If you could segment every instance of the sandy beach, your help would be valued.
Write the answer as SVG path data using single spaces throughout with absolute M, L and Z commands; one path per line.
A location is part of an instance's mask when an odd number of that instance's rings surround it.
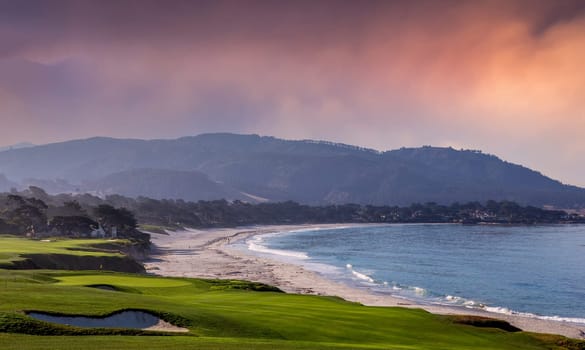
M 288 293 L 293 293 L 337 296 L 349 301 L 358 302 L 364 305 L 375 306 L 421 308 L 436 314 L 476 315 L 501 319 L 525 331 L 556 334 L 585 340 L 585 325 L 551 320 L 546 320 L 523 316 L 493 313 L 476 309 L 435 305 L 424 305 L 386 295 L 377 295 L 364 290 L 329 280 L 316 273 L 299 266 L 271 259 L 256 256 L 231 246 L 232 244 L 259 234 L 310 228 L 314 227 L 331 228 L 341 225 L 326 225 L 260 226 L 262 227 L 172 231 L 168 235 L 160 234 L 152 234 L 153 252 L 150 259 L 144 264 L 149 273 L 164 276 L 233 279 L 238 279 L 259 282 L 275 286 Z

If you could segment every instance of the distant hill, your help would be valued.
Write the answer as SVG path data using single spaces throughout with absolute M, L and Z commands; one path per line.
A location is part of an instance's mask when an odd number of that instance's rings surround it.
M 512 200 L 522 204 L 545 205 L 567 208 L 585 208 L 585 189 L 566 185 L 527 168 L 506 162 L 494 156 L 474 151 L 432 147 L 408 148 L 384 152 L 348 145 L 308 140 L 292 141 L 254 135 L 240 135 L 223 133 L 202 135 L 171 140 L 143 140 L 100 138 L 78 140 L 0 152 L 0 170 L 10 181 L 36 183 L 59 180 L 60 188 L 67 188 L 64 184 L 105 193 L 116 192 L 128 195 L 149 195 L 159 198 L 212 199 L 211 197 L 246 200 L 252 198 L 276 201 L 291 200 L 312 204 L 345 203 L 407 205 L 416 202 L 435 202 L 448 204 L 457 201 Z
M 1 147 L 0 148 L 0 152 L 12 149 L 18 149 L 31 147 L 35 146 L 34 144 L 27 142 L 21 142 L 23 143 L 19 143 L 12 145 Z
M 18 187 L 18 184 L 9 180 L 8 180 L 6 176 L 2 174 L 0 174 L 0 192 L 7 192 L 14 188 Z
M 163 199 L 168 198 L 194 201 L 199 200 L 210 200 L 224 198 L 235 199 L 256 202 L 254 198 L 245 195 L 222 184 L 213 181 L 205 174 L 195 171 L 180 171 L 157 169 L 135 169 L 116 173 L 85 183 L 82 189 L 105 194 L 118 194 L 133 197 L 143 196 L 155 199 Z

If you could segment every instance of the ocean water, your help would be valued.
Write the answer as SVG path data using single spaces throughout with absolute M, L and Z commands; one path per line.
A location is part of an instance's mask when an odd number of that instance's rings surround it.
M 585 323 L 585 225 L 518 226 L 437 224 L 393 224 L 387 225 L 292 231 L 253 237 L 244 243 L 246 248 L 256 253 L 302 265 L 327 277 L 378 293 L 385 293 L 423 303 L 443 304 L 471 308 L 480 308 L 491 312 L 524 314 L 528 316 Z

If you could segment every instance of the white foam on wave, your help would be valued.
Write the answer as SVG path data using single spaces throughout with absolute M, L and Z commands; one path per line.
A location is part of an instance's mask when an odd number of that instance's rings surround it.
M 310 227 L 312 228 L 307 228 L 297 229 L 280 232 L 281 233 L 295 233 L 306 232 L 319 231 L 325 229 L 321 227 Z
M 287 257 L 290 257 L 304 260 L 309 258 L 308 254 L 304 252 L 293 251 L 276 249 L 272 249 L 267 247 L 262 244 L 264 240 L 263 236 L 269 236 L 267 235 L 260 235 L 255 237 L 247 242 L 247 246 L 250 251 Z
M 503 307 L 494 307 L 486 306 L 482 308 L 486 311 L 494 313 L 506 314 L 511 315 L 515 313 L 511 310 L 507 308 Z
M 366 274 L 359 272 L 353 269 L 353 265 L 351 264 L 346 264 L 346 268 L 352 273 L 352 275 L 361 280 L 366 281 L 370 283 L 375 283 L 375 280 L 371 277 Z
M 427 293 L 426 289 L 419 287 L 414 286 L 412 289 L 417 296 L 425 296 Z
M 274 249 L 266 247 L 263 243 L 265 238 L 275 237 L 274 236 L 287 234 L 294 233 L 318 231 L 326 229 L 341 229 L 350 228 L 350 226 L 338 226 L 334 227 L 310 227 L 292 230 L 273 232 L 255 236 L 246 242 L 249 250 L 261 253 L 293 258 L 305 260 L 309 259 L 308 253 L 304 252 L 294 251 L 288 250 Z
M 362 280 L 364 280 L 371 283 L 374 283 L 374 279 L 367 275 L 356 271 L 354 270 L 351 271 L 354 276 Z
M 351 226 L 333 226 L 331 227 L 312 227 L 296 229 L 280 232 L 281 233 L 294 233 L 309 232 L 325 230 L 338 230 L 351 228 Z
M 585 324 L 585 318 L 562 317 L 560 316 L 546 316 L 538 315 L 530 313 L 514 311 L 504 307 L 496 307 L 484 306 L 480 308 L 488 312 L 503 314 L 510 315 L 520 316 L 524 317 L 561 322 L 567 322 L 581 324 Z
M 551 316 L 536 316 L 537 318 L 547 320 L 558 321 L 563 322 L 567 322 L 581 324 L 585 324 L 585 318 L 573 318 L 569 317 Z
M 488 306 L 473 300 L 467 299 L 458 296 L 447 295 L 443 299 L 449 305 L 453 305 L 473 309 L 477 309 L 492 313 L 519 316 L 529 318 L 562 322 L 567 322 L 581 324 L 585 324 L 585 318 L 564 317 L 558 316 L 544 316 L 531 313 L 512 310 L 506 307 L 496 306 Z M 439 304 L 443 304 L 441 301 Z
M 485 305 L 476 301 L 458 296 L 448 295 L 438 299 L 432 303 L 443 305 L 447 305 L 451 306 L 462 307 L 472 309 L 480 309 L 484 310 Z

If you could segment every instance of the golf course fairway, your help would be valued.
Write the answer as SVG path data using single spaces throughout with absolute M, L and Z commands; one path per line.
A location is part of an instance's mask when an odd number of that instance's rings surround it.
M 479 320 L 472 320 L 475 325 L 463 324 L 461 318 L 435 315 L 422 310 L 391 307 L 370 307 L 333 297 L 287 294 L 273 287 L 262 284 L 236 280 L 213 280 L 157 277 L 143 274 L 88 270 L 82 271 L 0 268 L 0 349 L 142 349 L 422 349 L 585 349 L 584 342 L 557 336 L 507 331 L 486 323 Z M 90 240 L 67 240 L 52 242 L 40 242 L 11 237 L 1 237 L 0 255 L 6 265 L 32 254 L 43 255 L 73 256 L 79 259 L 106 257 L 113 258 L 129 258 L 118 253 L 94 248 L 98 242 Z M 31 312 L 68 317 L 104 317 L 124 311 L 139 311 L 154 315 L 169 325 L 179 327 L 187 332 L 176 333 L 124 328 L 81 328 L 40 321 L 27 315 Z

